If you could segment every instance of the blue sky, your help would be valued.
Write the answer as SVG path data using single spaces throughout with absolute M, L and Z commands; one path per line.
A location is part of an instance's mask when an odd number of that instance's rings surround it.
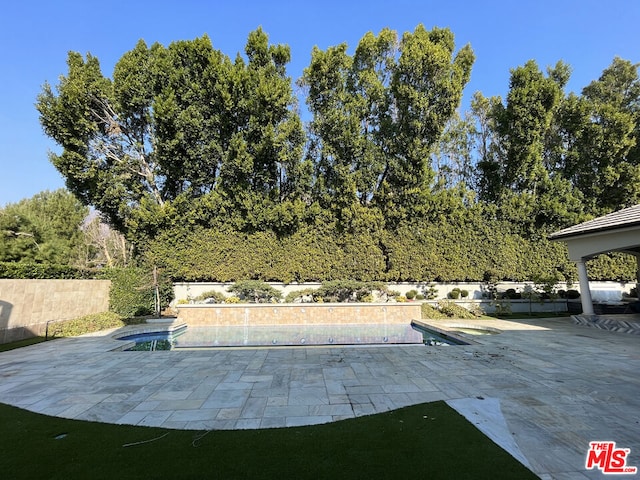
M 573 74 L 567 90 L 577 93 L 610 65 L 614 56 L 640 63 L 640 3 L 636 0 L 500 0 L 416 1 L 409 0 L 325 1 L 305 2 L 300 0 L 258 1 L 239 0 L 226 2 L 189 0 L 175 1 L 106 1 L 25 0 L 4 4 L 0 21 L 0 206 L 30 197 L 43 190 L 53 190 L 64 186 L 64 181 L 48 160 L 47 152 L 57 148 L 42 132 L 34 104 L 45 80 L 55 86 L 60 75 L 65 73 L 67 51 L 90 52 L 99 58 L 104 75 L 110 77 L 117 60 L 141 38 L 149 44 L 157 41 L 165 45 L 177 40 L 192 39 L 208 33 L 215 47 L 231 57 L 242 51 L 249 32 L 261 25 L 272 42 L 288 44 L 293 55 L 288 72 L 296 80 L 308 64 L 313 45 L 323 48 L 345 42 L 352 52 L 360 38 L 368 31 L 378 32 L 387 26 L 401 33 L 412 30 L 421 22 L 426 28 L 449 27 L 455 35 L 457 48 L 470 43 L 477 57 L 463 103 L 463 110 L 476 90 L 487 96 L 507 94 L 510 70 L 533 58 L 543 69 L 561 59 L 573 67 Z

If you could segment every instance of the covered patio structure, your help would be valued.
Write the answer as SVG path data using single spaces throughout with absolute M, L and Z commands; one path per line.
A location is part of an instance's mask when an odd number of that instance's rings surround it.
M 624 252 L 635 256 L 637 261 L 636 276 L 636 285 L 640 291 L 640 204 L 561 230 L 550 235 L 549 240 L 566 242 L 568 248 L 569 258 L 576 263 L 578 271 L 583 315 L 594 315 L 594 310 L 586 265 L 588 260 L 600 254 L 611 252 Z

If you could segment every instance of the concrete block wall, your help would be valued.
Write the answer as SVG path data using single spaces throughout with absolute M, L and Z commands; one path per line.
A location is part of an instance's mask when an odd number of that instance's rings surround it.
M 177 320 L 193 326 L 271 325 L 340 324 L 409 324 L 411 320 L 421 318 L 421 303 L 392 303 L 382 304 L 364 303 L 342 304 L 217 304 L 213 305 L 195 304 L 177 305 Z
M 44 335 L 48 322 L 69 320 L 86 315 L 108 311 L 109 305 L 109 291 L 111 282 L 107 280 L 32 280 L 0 279 L 0 343 L 6 343 L 36 336 Z

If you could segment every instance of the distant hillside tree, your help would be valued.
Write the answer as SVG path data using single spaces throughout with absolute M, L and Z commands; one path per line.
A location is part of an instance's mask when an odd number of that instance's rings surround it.
M 73 265 L 77 263 L 78 256 L 83 243 L 83 235 L 80 228 L 88 212 L 88 208 L 84 206 L 68 191 L 62 189 L 51 192 L 44 191 L 31 198 L 8 204 L 0 210 L 0 261 L 9 262 L 28 262 Z

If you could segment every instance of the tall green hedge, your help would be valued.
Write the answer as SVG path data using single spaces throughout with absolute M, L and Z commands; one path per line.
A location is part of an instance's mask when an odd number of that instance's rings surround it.
M 340 231 L 329 225 L 303 228 L 290 236 L 279 237 L 273 232 L 243 233 L 229 230 L 197 228 L 192 231 L 168 232 L 151 241 L 146 253 L 149 261 L 161 266 L 167 275 L 175 281 L 207 281 L 230 282 L 246 279 L 291 282 L 344 280 L 371 281 L 482 281 L 489 276 L 501 280 L 525 281 L 536 277 L 554 275 L 562 281 L 577 282 L 577 272 L 574 263 L 569 260 L 565 243 L 548 241 L 543 235 L 536 239 L 527 239 L 510 231 L 498 222 L 480 222 L 472 219 L 458 224 L 442 222 L 417 226 L 403 225 L 394 230 L 349 232 Z M 635 259 L 629 255 L 614 254 L 599 257 L 589 263 L 589 275 L 594 280 L 631 280 L 635 278 Z
M 155 288 L 153 274 L 148 268 L 130 267 L 126 268 L 120 268 L 106 269 L 101 272 L 101 278 L 111 279 L 110 299 L 109 306 L 110 310 L 125 317 L 130 317 L 153 314 L 155 310 Z M 161 308 L 168 305 L 172 297 L 172 283 L 163 276 L 158 276 L 158 282 Z
M 0 262 L 0 278 L 17 279 L 90 279 L 97 278 L 98 271 L 89 269 L 81 269 L 65 265 L 19 262 Z

